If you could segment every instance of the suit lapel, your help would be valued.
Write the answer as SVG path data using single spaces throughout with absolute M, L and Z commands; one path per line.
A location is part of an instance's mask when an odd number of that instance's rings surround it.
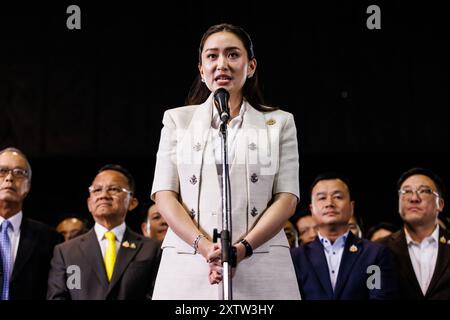
M 121 278 L 124 272 L 129 264 L 142 247 L 142 237 L 137 237 L 131 233 L 129 228 L 127 227 L 126 231 L 125 231 L 121 246 L 119 250 L 114 268 L 113 274 L 109 286 L 107 294 L 108 295 Z M 122 245 L 126 240 L 130 245 L 130 247 L 125 247 Z M 132 248 L 133 245 L 135 245 L 135 248 Z
M 98 279 L 100 284 L 106 289 L 108 286 L 108 282 L 104 263 L 101 250 L 94 228 L 93 228 L 86 234 L 81 236 L 81 241 L 79 245 L 82 253 L 85 257 L 88 265 L 89 265 L 96 275 Z
M 352 232 L 349 232 L 345 244 L 339 268 L 339 270 L 334 293 L 336 298 L 338 299 L 344 287 L 356 261 L 361 254 L 363 250 L 362 244 L 362 240 L 354 236 Z M 352 248 L 352 250 L 349 249 Z
M 437 285 L 441 277 L 442 273 L 448 270 L 450 261 L 450 245 L 446 242 L 450 240 L 448 233 L 447 233 L 439 227 L 439 236 L 438 254 L 435 269 L 429 286 L 426 293 L 426 296 L 429 296 Z M 445 239 L 444 243 L 439 240 L 443 237 Z
M 37 245 L 38 241 L 35 230 L 32 228 L 30 228 L 29 222 L 26 218 L 22 218 L 19 244 L 17 254 L 12 273 L 11 280 L 12 282 L 17 277 L 23 267 L 29 259 L 31 255 L 34 251 L 35 246 Z
M 313 269 L 317 276 L 326 294 L 329 299 L 333 299 L 333 290 L 331 284 L 331 280 L 329 274 L 328 264 L 324 252 L 324 248 L 317 236 L 316 239 L 307 247 L 306 254 L 309 260 L 313 267 Z
M 398 248 L 397 254 L 399 259 L 398 260 L 403 262 L 400 271 L 403 276 L 406 280 L 409 283 L 413 286 L 417 297 L 423 297 L 423 294 L 414 271 L 409 252 L 406 240 L 406 238 L 403 227 L 400 232 L 394 234 L 393 239 L 395 248 Z
M 196 109 L 193 115 L 188 127 L 184 133 L 182 130 L 177 130 L 178 139 L 177 154 L 179 175 L 181 180 L 182 188 L 186 190 L 185 194 L 189 194 L 189 196 L 183 198 L 184 204 L 188 206 L 187 210 L 190 211 L 192 218 L 196 217 L 199 225 L 199 195 L 203 178 L 203 170 L 207 170 L 208 178 L 218 182 L 218 178 L 213 149 L 210 142 L 213 99 L 211 94 L 208 99 Z

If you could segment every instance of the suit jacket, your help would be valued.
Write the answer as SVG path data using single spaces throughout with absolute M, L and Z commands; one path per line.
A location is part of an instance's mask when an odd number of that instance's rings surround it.
M 401 299 L 416 300 L 450 300 L 450 233 L 446 230 L 439 228 L 439 239 L 438 254 L 435 269 L 429 286 L 425 295 L 423 294 L 415 274 L 410 258 L 406 240 L 405 233 L 403 229 L 380 240 L 380 242 L 384 244 L 391 250 L 395 257 L 400 283 Z
M 132 231 L 127 227 L 123 237 L 122 244 L 118 252 L 111 281 L 108 282 L 100 246 L 95 232 L 93 228 L 87 233 L 55 247 L 50 273 L 48 279 L 48 288 L 47 299 L 88 300 L 145 299 L 151 298 L 156 271 L 158 267 L 160 255 L 160 242 L 148 239 Z M 79 267 L 79 287 L 73 277 L 76 273 L 73 266 Z M 124 241 L 128 241 L 131 246 L 124 247 Z
M 281 110 L 261 112 L 253 108 L 248 102 L 244 101 L 245 112 L 241 126 L 235 140 L 235 158 L 230 160 L 231 207 L 232 215 L 232 241 L 235 242 L 244 237 L 255 225 L 272 201 L 274 193 L 288 192 L 299 197 L 298 168 L 298 154 L 296 128 L 292 114 Z M 211 239 L 215 228 L 221 231 L 221 187 L 211 137 L 216 133 L 211 124 L 214 109 L 212 94 L 203 104 L 188 106 L 167 110 L 164 116 L 151 196 L 162 190 L 170 190 L 178 193 L 180 201 L 200 230 Z M 254 250 L 254 255 L 239 265 L 234 280 L 234 298 L 239 299 L 300 299 L 299 291 L 295 283 L 295 274 L 287 240 L 284 231 L 280 230 L 273 238 Z M 163 257 L 155 288 L 154 298 L 169 299 L 216 299 L 219 289 L 207 282 L 208 266 L 200 255 L 195 255 L 191 244 L 183 241 L 169 228 L 163 243 Z M 271 266 L 273 273 L 269 272 L 267 265 Z
M 331 283 L 328 266 L 323 246 L 318 237 L 310 244 L 292 249 L 292 256 L 296 270 L 298 282 L 302 296 L 306 300 L 349 300 L 372 299 L 393 299 L 397 297 L 398 291 L 398 287 L 396 279 L 393 258 L 387 248 L 383 245 L 358 238 L 350 232 L 346 240 L 334 292 Z M 368 267 L 374 265 L 380 267 L 380 288 L 369 289 L 367 284 L 368 278 L 376 274 Z M 370 284 L 374 282 L 369 279 Z
M 50 267 L 50 261 L 52 257 L 52 253 L 55 245 L 63 241 L 62 236 L 54 230 L 42 223 L 23 217 L 20 228 L 20 237 L 17 254 L 10 280 L 10 300 L 34 300 L 45 299 L 47 290 L 47 280 Z

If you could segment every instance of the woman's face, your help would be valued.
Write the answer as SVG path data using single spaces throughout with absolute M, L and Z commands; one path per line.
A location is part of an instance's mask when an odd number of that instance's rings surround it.
M 219 88 L 224 88 L 232 95 L 242 95 L 242 89 L 247 78 L 253 76 L 256 69 L 256 59 L 248 60 L 248 54 L 241 40 L 234 33 L 222 31 L 212 34 L 206 39 L 201 56 L 201 64 L 199 64 L 200 74 L 209 90 L 213 92 Z

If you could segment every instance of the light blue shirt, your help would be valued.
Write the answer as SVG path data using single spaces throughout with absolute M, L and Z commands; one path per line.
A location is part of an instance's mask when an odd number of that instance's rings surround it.
M 348 230 L 346 233 L 336 239 L 336 240 L 332 245 L 330 240 L 318 233 L 318 236 L 323 246 L 328 266 L 329 273 L 332 286 L 333 290 L 334 291 L 339 270 L 341 261 L 342 255 L 344 251 L 345 243 L 349 233 Z
M 11 243 L 11 265 L 10 272 L 11 272 L 10 276 L 11 276 L 13 268 L 17 255 L 19 242 L 20 240 L 21 223 L 22 221 L 23 215 L 22 211 L 19 211 L 19 212 L 15 214 L 7 220 L 9 220 L 11 224 L 12 228 L 11 227 L 8 231 L 8 235 Z M 0 216 L 0 225 L 2 224 L 5 219 L 4 218 Z

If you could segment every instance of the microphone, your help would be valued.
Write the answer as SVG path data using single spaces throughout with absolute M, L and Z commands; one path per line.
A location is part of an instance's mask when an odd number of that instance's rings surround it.
M 214 96 L 214 103 L 218 111 L 221 121 L 226 123 L 230 117 L 230 113 L 228 104 L 229 98 L 229 93 L 226 89 L 222 88 L 220 88 L 215 91 Z

